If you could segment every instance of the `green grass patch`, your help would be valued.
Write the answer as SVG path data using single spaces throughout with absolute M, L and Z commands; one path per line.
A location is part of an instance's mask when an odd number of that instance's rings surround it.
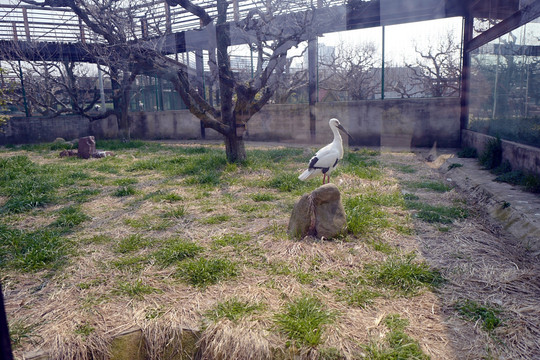
M 314 297 L 308 296 L 303 296 L 294 300 L 285 306 L 284 311 L 275 315 L 275 322 L 279 330 L 287 335 L 291 342 L 299 346 L 307 346 L 314 347 L 318 345 L 322 342 L 321 337 L 326 326 L 334 322 L 337 316 L 336 312 L 328 311 L 321 301 Z
M 385 336 L 382 342 L 373 342 L 363 348 L 366 353 L 365 358 L 374 360 L 405 359 L 428 360 L 429 356 L 424 353 L 416 340 L 415 340 L 405 333 L 404 330 L 408 324 L 408 319 L 402 319 L 398 314 L 391 314 L 384 318 L 383 322 L 390 330 Z
M 438 181 L 415 181 L 413 182 L 405 182 L 404 185 L 409 188 L 416 189 L 425 189 L 443 193 L 452 190 L 452 187 L 448 185 Z
M 429 223 L 451 224 L 455 220 L 467 218 L 469 214 L 467 209 L 462 207 L 456 206 L 432 205 L 426 203 L 415 201 L 406 201 L 406 209 L 416 210 L 415 217 Z
M 62 178 L 67 176 L 65 168 L 50 165 L 48 166 L 35 164 L 25 156 L 20 155 L 7 158 L 0 158 L 0 194 L 9 197 L 6 203 L 0 208 L 0 212 L 15 213 L 21 213 L 36 207 L 55 202 L 56 200 L 56 191 L 62 182 Z
M 243 213 L 249 214 L 253 214 L 256 216 L 263 216 L 265 215 L 265 211 L 269 210 L 271 208 L 269 204 L 261 204 L 243 203 L 245 204 L 240 204 L 234 207 L 237 210 Z
M 253 201 L 258 202 L 267 202 L 276 200 L 277 198 L 274 194 L 268 193 L 257 193 L 250 195 L 250 197 Z
M 263 309 L 262 305 L 258 303 L 252 303 L 248 301 L 243 301 L 236 298 L 232 298 L 223 302 L 219 302 L 211 309 L 205 313 L 206 317 L 214 321 L 225 318 L 235 322 L 249 315 L 257 312 Z
M 247 151 L 247 161 L 243 166 L 252 170 L 267 169 L 277 169 L 278 165 L 281 164 L 294 162 L 307 163 L 309 160 L 310 156 L 304 155 L 304 150 L 297 148 L 278 148 L 276 149 L 270 149 L 266 150 L 256 149 Z
M 397 220 L 390 215 L 385 207 L 401 207 L 404 203 L 403 198 L 399 192 L 385 193 L 380 193 L 373 191 L 346 199 L 344 205 L 347 216 L 347 226 L 349 231 L 356 235 L 366 234 L 377 230 L 381 230 L 387 228 L 395 227 Z
M 58 211 L 59 216 L 50 226 L 64 231 L 68 231 L 86 221 L 91 218 L 82 212 L 79 206 L 68 206 Z
M 350 284 L 345 288 L 336 290 L 336 294 L 338 299 L 342 301 L 345 301 L 348 305 L 361 308 L 366 308 L 372 305 L 375 299 L 383 295 L 379 292 L 362 286 L 358 284 Z
M 227 259 L 216 259 L 198 258 L 200 259 L 184 261 L 179 264 L 175 275 L 189 284 L 194 286 L 203 288 L 217 283 L 220 281 L 234 277 L 238 274 L 237 264 Z
M 213 245 L 219 247 L 231 246 L 236 247 L 240 245 L 244 244 L 250 241 L 252 236 L 245 234 L 229 233 L 231 234 L 225 234 L 214 238 Z
M 122 197 L 134 195 L 137 193 L 136 189 L 131 185 L 127 185 L 123 186 L 120 186 L 113 194 L 113 196 L 120 197 Z
M 11 268 L 22 271 L 29 272 L 47 269 L 53 269 L 65 263 L 72 245 L 56 231 L 48 229 L 44 229 L 28 232 L 8 227 L 4 225 L 0 225 L 0 268 Z
M 457 168 L 463 167 L 463 164 L 459 163 L 453 163 L 448 166 L 448 170 L 451 170 Z
M 147 200 L 149 199 L 154 202 L 165 202 L 172 203 L 182 201 L 185 199 L 183 197 L 175 193 L 172 193 L 166 192 L 162 190 L 159 190 L 154 192 L 147 194 L 143 197 L 143 200 Z
M 297 173 L 281 172 L 277 172 L 271 179 L 267 180 L 264 184 L 265 187 L 279 190 L 281 192 L 285 192 L 302 193 L 309 190 L 313 190 L 312 181 L 299 181 Z
M 526 191 L 534 193 L 540 193 L 540 176 L 535 174 L 529 173 L 524 172 L 520 170 L 516 170 L 512 171 L 510 170 L 505 172 L 500 173 L 494 180 L 498 182 L 505 182 L 514 185 L 523 186 Z
M 158 289 L 146 284 L 140 279 L 139 279 L 134 282 L 121 281 L 116 284 L 116 288 L 113 290 L 113 294 L 127 296 L 136 299 L 143 299 L 145 295 L 162 292 Z
M 179 238 L 171 238 L 166 241 L 162 246 L 162 248 L 154 253 L 153 256 L 158 264 L 165 266 L 169 266 L 189 258 L 193 258 L 205 249 L 193 242 Z
M 68 196 L 67 198 L 72 201 L 79 203 L 82 203 L 87 202 L 93 198 L 97 195 L 101 193 L 101 190 L 99 189 L 90 188 L 86 189 L 76 188 L 72 188 L 74 189 L 70 189 L 66 192 Z
M 33 338 L 35 337 L 39 338 L 40 337 L 36 334 L 37 324 L 28 324 L 19 320 L 9 323 L 9 335 L 11 342 L 12 349 L 17 349 L 22 346 L 26 342 L 33 342 Z
M 487 306 L 483 306 L 471 300 L 462 300 L 453 305 L 454 307 L 459 314 L 464 318 L 471 321 L 475 322 L 480 321 L 484 330 L 488 332 L 492 332 L 496 328 L 502 324 L 502 320 L 498 317 L 502 310 Z
M 146 143 L 140 140 L 132 140 L 128 141 L 116 140 L 96 140 L 96 148 L 102 150 L 114 151 L 121 150 L 135 149 L 139 149 L 143 147 L 155 146 L 159 146 L 159 144 L 154 144 L 150 145 L 150 143 Z
M 103 279 L 95 279 L 87 282 L 83 282 L 79 283 L 76 285 L 78 289 L 83 290 L 87 290 L 91 288 L 99 286 L 105 283 L 106 281 Z
M 143 270 L 150 262 L 148 256 L 142 255 L 135 256 L 129 256 L 117 258 L 111 264 L 119 270 L 126 270 L 130 272 L 139 272 Z
M 113 250 L 117 253 L 124 254 L 136 251 L 147 247 L 150 243 L 150 241 L 139 234 L 133 234 L 119 240 L 117 244 L 115 245 Z
M 85 338 L 87 337 L 95 331 L 95 328 L 93 327 L 89 324 L 85 322 L 82 323 L 77 325 L 74 330 L 75 334 L 79 335 Z
M 130 218 L 122 220 L 124 224 L 131 226 L 131 227 L 140 231 L 159 231 L 164 230 L 170 227 L 173 223 L 170 217 L 161 216 L 163 217 L 155 216 L 145 216 L 136 219 Z
M 225 214 L 216 214 L 218 215 L 214 215 L 198 220 L 203 224 L 210 225 L 223 223 L 229 221 L 232 217 L 231 215 Z
M 399 294 L 408 296 L 417 294 L 420 289 L 425 288 L 433 288 L 441 285 L 444 281 L 439 271 L 430 267 L 427 263 L 415 261 L 415 255 L 411 253 L 406 255 L 393 255 L 388 257 L 385 262 L 365 265 L 364 271 L 367 279 L 372 281 L 374 285 L 378 285 L 386 287 L 395 291 Z
M 131 185 L 133 185 L 138 183 L 138 180 L 134 178 L 122 178 L 114 180 L 114 184 L 121 187 L 125 187 Z
M 183 218 L 186 214 L 186 210 L 184 205 L 181 205 L 166 211 L 162 216 L 163 218 L 170 219 L 178 219 Z
M 342 160 L 344 164 L 338 168 L 340 172 L 351 174 L 359 177 L 363 179 L 378 180 L 382 178 L 382 172 L 380 169 L 380 165 L 379 161 L 372 156 L 368 155 L 364 152 L 346 152 Z
M 391 164 L 391 167 L 401 172 L 401 173 L 412 174 L 416 172 L 417 171 L 414 166 L 409 164 L 408 164 L 395 163 Z

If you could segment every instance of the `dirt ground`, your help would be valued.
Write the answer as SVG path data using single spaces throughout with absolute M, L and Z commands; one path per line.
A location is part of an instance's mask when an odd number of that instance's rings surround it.
M 374 237 L 403 254 L 412 253 L 439 271 L 445 280 L 442 286 L 411 296 L 380 296 L 368 307 L 354 307 L 336 299 L 335 292 L 343 288 L 342 277 L 361 272 L 365 264 L 384 260 L 391 256 L 372 247 L 373 236 L 351 236 L 337 241 L 322 241 L 310 238 L 292 240 L 285 233 L 291 208 L 298 196 L 249 185 L 272 174 L 263 170 L 237 174 L 243 181 L 231 181 L 225 186 L 203 191 L 184 185 L 181 179 L 173 179 L 159 188 L 170 190 L 183 199 L 187 214 L 168 225 L 141 223 L 144 218 L 156 219 L 157 214 L 170 208 L 170 204 L 139 200 L 135 202 L 110 195 L 115 187 L 81 205 L 91 220 L 69 236 L 80 244 L 77 256 L 59 273 L 26 273 L 9 270 L 1 275 L 9 322 L 30 329 L 15 349 L 16 358 L 21 359 L 27 351 L 42 350 L 59 359 L 86 359 L 90 350 L 102 357 L 112 336 L 132 328 L 141 328 L 148 338 L 157 339 L 149 350 L 150 358 L 160 359 L 159 347 L 170 340 L 165 334 L 180 328 L 201 329 L 205 358 L 235 358 L 264 359 L 272 357 L 272 349 L 285 347 L 286 339 L 275 329 L 274 318 L 287 301 L 307 293 L 314 294 L 339 315 L 339 320 L 327 328 L 324 338 L 324 349 L 337 349 L 336 359 L 378 358 L 366 350 L 366 344 L 381 342 L 388 331 L 382 321 L 388 314 L 399 314 L 410 322 L 405 331 L 431 359 L 540 359 L 540 256 L 488 214 L 486 196 L 456 180 L 456 176 L 466 176 L 467 167 L 459 175 L 447 171 L 448 157 L 459 163 L 450 151 L 430 162 L 426 161 L 427 151 L 419 151 L 382 152 L 378 157 L 386 177 L 382 180 L 365 180 L 344 172 L 331 179 L 346 197 L 370 191 L 399 191 L 403 194 L 410 194 L 431 205 L 464 206 L 469 215 L 444 225 L 421 221 L 412 210 L 395 210 L 398 218 L 409 222 L 415 230 L 407 234 L 385 229 Z M 235 259 L 241 266 L 237 279 L 220 282 L 201 290 L 178 281 L 174 276 L 175 269 L 159 267 L 146 257 L 150 249 L 142 249 L 136 254 L 141 260 L 132 267 L 112 266 L 119 255 L 110 250 L 119 239 L 141 232 L 152 238 L 163 239 L 174 235 L 189 239 L 208 249 L 209 253 Z M 262 312 L 235 322 L 224 320 L 208 324 L 205 314 L 219 302 L 232 297 L 266 305 Z M 492 331 L 485 331 L 480 320 L 466 319 L 456 311 L 456 304 L 465 299 L 497 310 L 502 323 Z M 156 291 L 139 298 L 117 295 L 115 289 L 119 281 L 141 280 Z M 52 222 L 52 216 L 39 212 L 9 218 L 9 225 L 25 229 Z M 232 232 L 251 235 L 249 246 L 215 248 L 215 239 Z M 154 192 L 161 179 L 154 172 L 139 174 L 138 186 L 143 194 Z M 253 194 L 270 192 L 275 199 L 264 208 L 248 213 Z M 420 181 L 444 183 L 452 189 L 442 192 L 407 186 Z M 298 358 L 326 359 L 320 348 L 300 351 Z M 56 162 L 56 157 L 31 153 L 28 157 L 37 162 Z M 142 155 L 127 151 L 118 155 L 120 161 L 129 162 Z M 212 215 L 234 214 L 226 223 L 212 223 Z M 290 164 L 290 172 L 299 173 L 304 164 Z M 97 241 L 96 234 L 112 239 L 115 243 Z M 303 282 L 299 275 L 308 273 L 315 277 Z M 0 157 L 15 156 L 21 152 L 3 152 Z M 280 267 L 291 269 L 291 273 L 280 271 Z M 8 199 L 0 197 L 0 206 Z M 59 207 L 50 206 L 49 213 Z

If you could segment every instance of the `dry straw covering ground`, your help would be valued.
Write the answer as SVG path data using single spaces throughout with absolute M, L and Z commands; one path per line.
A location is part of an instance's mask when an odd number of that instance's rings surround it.
M 107 359 L 111 338 L 131 328 L 143 329 L 148 359 L 167 359 L 166 347 L 184 328 L 197 331 L 200 359 L 540 359 L 540 272 L 538 259 L 484 214 L 481 200 L 460 189 L 417 153 L 349 149 L 331 181 L 340 189 L 348 220 L 348 231 L 333 239 L 292 239 L 285 233 L 294 202 L 303 194 L 320 186 L 320 179 L 304 183 L 297 180 L 315 149 L 272 147 L 250 147 L 246 164 L 227 164 L 221 145 L 143 143 L 138 141 L 122 143 L 98 142 L 98 148 L 113 151 L 116 156 L 98 159 L 59 158 L 59 151 L 70 144 L 47 144 L 0 149 L 0 272 L 14 352 L 18 359 L 31 350 L 46 350 L 53 359 Z

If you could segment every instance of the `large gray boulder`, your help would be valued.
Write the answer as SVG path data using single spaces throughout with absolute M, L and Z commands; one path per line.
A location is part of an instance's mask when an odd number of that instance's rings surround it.
M 290 220 L 288 228 L 288 233 L 292 236 L 301 238 L 308 235 L 320 238 L 332 238 L 341 233 L 346 229 L 346 216 L 344 208 L 341 202 L 341 196 L 338 188 L 333 184 L 325 184 L 315 190 L 309 194 L 304 194 L 295 204 Z

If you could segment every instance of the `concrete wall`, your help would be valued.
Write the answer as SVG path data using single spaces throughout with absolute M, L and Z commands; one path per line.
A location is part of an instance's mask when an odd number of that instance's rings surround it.
M 404 148 L 417 147 L 431 147 L 436 140 L 439 147 L 459 147 L 459 120 L 460 110 L 458 98 L 434 98 L 432 99 L 401 99 L 324 103 L 317 103 L 314 109 L 316 117 L 316 144 L 325 143 L 331 140 L 332 134 L 328 128 L 328 120 L 333 117 L 338 118 L 354 138 L 350 145 L 377 146 L 388 146 Z M 38 118 L 11 118 L 0 137 L 0 144 L 16 143 L 48 142 L 60 137 L 68 140 L 93 134 L 97 139 L 115 138 L 118 130 L 116 121 L 114 117 L 91 123 L 86 119 L 78 116 L 66 116 L 52 119 Z M 245 139 L 255 141 L 278 141 L 286 143 L 311 143 L 309 117 L 309 108 L 307 104 L 268 104 L 248 122 Z M 131 133 L 133 138 L 153 140 L 164 139 L 201 139 L 200 121 L 187 110 L 157 112 L 143 112 L 129 113 L 132 121 Z M 206 139 L 221 139 L 220 135 L 213 130 L 206 129 Z
M 48 142 L 52 142 L 59 137 L 69 140 L 76 139 L 84 136 L 93 135 L 102 139 L 115 138 L 118 132 L 117 122 L 114 116 L 92 123 L 84 117 L 74 115 L 72 116 L 63 116 L 55 118 L 31 117 L 11 117 L 5 126 L 0 129 L 0 145 Z
M 503 160 L 507 160 L 511 164 L 513 169 L 520 169 L 540 175 L 540 149 L 538 148 L 513 142 L 505 140 L 502 140 L 502 154 Z M 462 130 L 462 141 L 463 147 L 471 147 L 477 149 L 478 154 L 482 153 L 488 139 L 494 139 L 494 137 L 480 133 L 468 130 Z

